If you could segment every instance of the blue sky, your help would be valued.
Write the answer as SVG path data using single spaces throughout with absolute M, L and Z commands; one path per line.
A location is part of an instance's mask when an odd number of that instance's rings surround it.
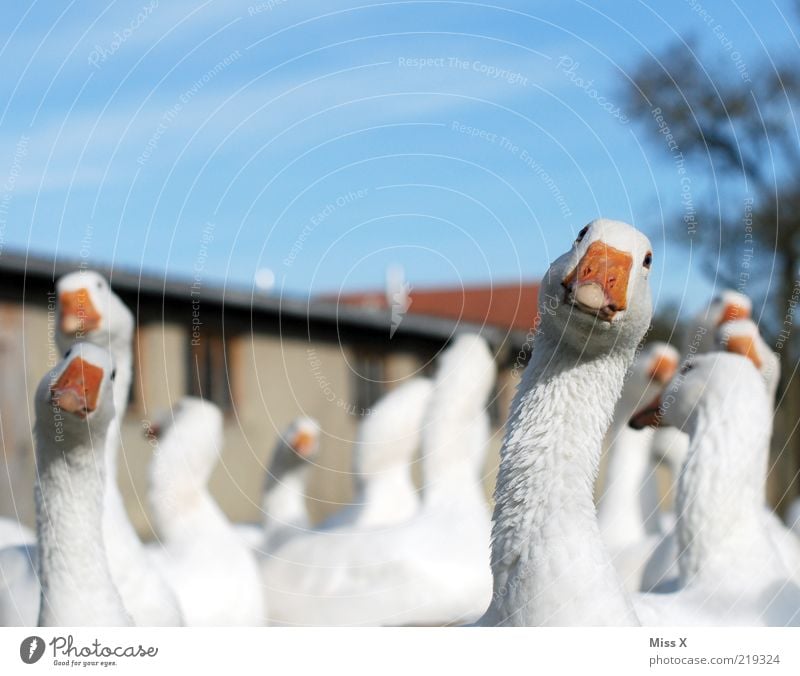
M 672 298 L 693 309 L 711 289 L 686 249 L 665 243 L 664 230 L 680 211 L 680 183 L 667 148 L 653 141 L 653 131 L 623 118 L 621 82 L 644 53 L 658 53 L 677 36 L 694 36 L 704 60 L 731 79 L 741 77 L 731 51 L 755 78 L 762 62 L 796 51 L 790 3 L 682 2 L 405 2 L 266 0 L 192 3 L 140 0 L 126 3 L 37 2 L 6 7 L 0 42 L 4 71 L 0 84 L 0 187 L 0 244 L 2 250 L 87 260 L 152 273 L 188 276 L 201 267 L 204 281 L 250 288 L 257 269 L 271 268 L 282 292 L 299 295 L 381 287 L 387 266 L 401 263 L 412 286 L 497 283 L 538 277 L 586 222 L 599 215 L 632 221 L 652 237 L 656 254 L 653 283 L 657 303 Z M 696 198 L 701 197 L 704 178 L 698 174 L 692 184 Z

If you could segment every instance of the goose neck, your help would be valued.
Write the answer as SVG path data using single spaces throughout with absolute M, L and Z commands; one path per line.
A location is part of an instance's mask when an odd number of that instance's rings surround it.
M 676 505 L 678 514 L 677 531 L 680 550 L 679 563 L 681 578 L 685 582 L 699 575 L 715 575 L 715 561 L 731 561 L 724 553 L 744 536 L 753 548 L 765 538 L 762 521 L 770 433 L 764 426 L 738 412 L 725 416 L 701 404 L 689 432 L 691 440 L 688 457 L 679 477 Z
M 528 626 L 546 624 L 637 624 L 636 616 L 610 561 L 600 536 L 593 499 L 593 490 L 603 441 L 622 387 L 624 376 L 633 358 L 633 347 L 589 356 L 540 334 L 516 395 L 507 426 L 495 496 L 492 559 L 494 597 L 485 621 Z
M 37 534 L 40 551 L 40 574 L 42 597 L 39 622 L 43 625 L 86 624 L 126 624 L 128 620 L 110 575 L 103 538 L 103 515 L 104 467 L 101 453 L 95 453 L 91 444 L 83 443 L 64 449 L 50 448 L 44 453 L 37 453 L 38 474 L 35 492 L 37 520 Z M 94 441 L 99 448 L 103 447 L 103 437 L 95 436 Z M 40 446 L 46 442 L 40 438 Z

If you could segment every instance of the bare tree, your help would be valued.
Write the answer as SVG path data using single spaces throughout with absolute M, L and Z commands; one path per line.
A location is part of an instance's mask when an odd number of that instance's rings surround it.
M 624 86 L 630 115 L 652 132 L 652 141 L 662 145 L 668 133 L 671 153 L 701 180 L 694 182 L 708 187 L 693 196 L 692 218 L 696 227 L 686 228 L 686 218 L 676 213 L 675 221 L 682 224 L 672 232 L 673 240 L 699 248 L 705 272 L 723 286 L 737 288 L 755 300 L 755 316 L 774 349 L 781 355 L 783 375 L 773 445 L 777 470 L 771 478 L 771 495 L 778 504 L 797 491 L 797 469 L 800 464 L 800 435 L 797 428 L 800 400 L 794 308 L 800 303 L 800 128 L 793 112 L 800 109 L 800 75 L 796 64 L 766 61 L 754 64 L 727 57 L 711 66 L 699 55 L 696 41 L 677 42 L 658 57 L 644 57 Z

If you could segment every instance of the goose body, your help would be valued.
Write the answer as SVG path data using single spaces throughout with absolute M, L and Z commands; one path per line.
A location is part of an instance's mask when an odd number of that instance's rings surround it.
M 239 524 L 235 526 L 238 533 L 253 550 L 264 553 L 272 551 L 296 535 L 308 532 L 312 525 L 306 504 L 307 482 L 312 462 L 318 451 L 320 430 L 317 421 L 306 417 L 297 417 L 279 437 L 273 449 L 264 485 L 261 504 L 262 519 L 260 524 Z
M 112 290 L 104 277 L 93 271 L 83 270 L 60 277 L 56 287 L 59 319 L 57 341 L 63 351 L 77 336 L 109 350 L 114 359 L 117 376 L 113 388 L 116 413 L 106 440 L 106 484 L 104 498 L 103 532 L 112 576 L 127 608 L 138 626 L 179 626 L 182 621 L 176 596 L 163 577 L 153 566 L 142 543 L 129 520 L 117 482 L 117 455 L 121 444 L 120 427 L 127 405 L 132 375 L 132 348 L 134 320 L 130 311 Z
M 208 492 L 206 485 L 217 462 L 222 443 L 223 416 L 216 406 L 200 399 L 186 397 L 175 406 L 169 417 L 158 426 L 159 441 L 150 472 L 150 502 L 159 543 L 150 550 L 154 561 L 177 594 L 185 623 L 190 626 L 260 626 L 264 620 L 261 581 L 254 554 L 245 544 Z
M 11 545 L 28 544 L 35 542 L 36 536 L 33 531 L 14 519 L 0 517 L 0 548 Z
M 127 515 L 116 479 L 121 420 L 125 412 L 132 375 L 132 343 L 134 324 L 133 316 L 101 275 L 87 269 L 61 277 L 56 286 L 58 305 L 58 329 L 56 336 L 59 348 L 65 352 L 76 337 L 109 350 L 113 358 L 116 374 L 113 389 L 115 414 L 105 439 L 105 489 L 103 493 L 103 535 L 109 567 L 115 585 L 136 624 L 142 626 L 166 626 L 183 624 L 177 600 L 161 574 L 153 566 Z M 30 625 L 38 614 L 39 582 L 36 572 L 37 558 L 29 548 L 0 554 L 0 570 L 13 566 L 13 584 L 0 589 L 0 623 Z
M 725 323 L 719 327 L 717 334 L 717 343 L 720 349 L 746 357 L 752 362 L 762 376 L 771 408 L 774 410 L 777 391 L 780 379 L 780 359 L 769 347 L 761 335 L 758 326 L 750 319 L 740 319 Z M 765 512 L 766 526 L 773 540 L 780 550 L 782 558 L 791 571 L 796 582 L 800 583 L 800 542 L 790 528 L 788 528 L 766 503 L 765 495 Z
M 612 424 L 608 434 L 608 464 L 605 487 L 598 504 L 598 521 L 603 538 L 626 588 L 631 592 L 640 591 L 646 565 L 662 538 L 659 503 L 651 452 L 654 435 L 653 429 L 634 430 L 629 427 L 628 422 L 636 409 L 651 399 L 670 380 L 678 365 L 679 355 L 675 349 L 664 343 L 650 343 L 639 353 L 627 375 L 621 397 L 617 403 Z
M 635 606 L 643 623 L 666 625 L 712 624 L 717 625 L 783 625 L 800 623 L 800 590 L 767 528 L 768 514 L 764 508 L 764 491 L 772 414 L 771 405 L 760 374 L 748 360 L 729 353 L 713 353 L 697 357 L 667 388 L 659 401 L 633 418 L 638 426 L 647 421 L 684 428 L 690 436 L 690 450 L 680 477 L 677 501 L 678 578 L 674 593 L 639 595 Z
M 111 356 L 104 350 L 93 345 L 77 343 L 70 350 L 61 364 L 41 381 L 36 393 L 36 416 L 35 431 L 37 466 L 36 500 L 39 577 L 41 584 L 41 601 L 38 619 L 39 626 L 129 626 L 132 621 L 113 582 L 106 557 L 102 529 L 103 509 L 105 438 L 115 414 L 111 382 L 113 371 Z
M 649 240 L 627 223 L 599 219 L 582 229 L 572 249 L 553 262 L 543 280 L 540 295 L 540 324 L 530 363 L 524 372 L 507 424 L 495 494 L 491 560 L 494 583 L 493 599 L 480 623 L 487 626 L 586 625 L 637 625 L 638 619 L 602 539 L 592 498 L 602 444 L 636 349 L 649 324 L 652 313 L 648 277 L 652 255 Z
M 488 601 L 491 591 L 486 545 L 489 537 L 489 515 L 479 479 L 488 440 L 488 420 L 485 408 L 495 377 L 493 358 L 484 341 L 476 336 L 462 336 L 442 355 L 424 425 L 422 445 L 423 487 L 422 505 L 413 517 L 404 523 L 374 528 L 344 527 L 296 538 L 264 560 L 262 569 L 269 596 L 270 616 L 274 623 L 300 625 L 439 625 L 476 619 Z
M 411 477 L 411 466 L 420 444 L 423 425 L 433 390 L 430 379 L 418 377 L 400 385 L 380 399 L 360 424 L 353 454 L 353 474 L 355 481 L 354 497 L 351 503 L 326 519 L 319 528 L 326 531 L 345 528 L 376 528 L 404 522 L 412 518 L 419 508 L 419 498 Z

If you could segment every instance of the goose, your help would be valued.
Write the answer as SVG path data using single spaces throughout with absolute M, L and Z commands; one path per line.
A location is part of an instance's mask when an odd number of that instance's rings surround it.
M 11 545 L 28 544 L 35 542 L 36 536 L 34 532 L 20 522 L 11 518 L 0 517 L 0 548 Z
M 262 574 L 268 593 L 270 618 L 274 624 L 308 625 L 439 625 L 474 620 L 487 605 L 491 590 L 487 551 L 490 523 L 481 477 L 490 430 L 485 406 L 492 391 L 496 372 L 492 354 L 483 338 L 470 334 L 457 336 L 439 360 L 434 389 L 424 423 L 421 455 L 423 486 L 421 505 L 415 515 L 405 523 L 375 528 L 348 527 L 296 537 L 263 561 Z
M 637 625 L 639 620 L 602 540 L 592 495 L 604 436 L 609 427 L 628 370 L 651 320 L 652 308 L 648 278 L 653 256 L 649 240 L 631 225 L 618 221 L 599 218 L 581 229 L 571 249 L 553 262 L 541 282 L 537 333 L 531 359 L 524 372 L 507 422 L 496 486 L 491 547 L 493 590 L 491 601 L 479 624 L 484 626 L 589 625 Z
M 134 319 L 130 311 L 112 290 L 104 277 L 95 271 L 83 269 L 63 276 L 56 284 L 58 322 L 56 336 L 59 349 L 64 353 L 76 338 L 107 348 L 113 356 L 117 375 L 113 387 L 115 414 L 106 438 L 106 486 L 104 494 L 103 533 L 109 565 L 115 584 L 135 622 L 140 626 L 176 626 L 182 624 L 177 598 L 159 573 L 153 566 L 127 515 L 116 480 L 121 421 L 126 408 L 132 375 L 132 346 Z M 36 546 L 27 546 L 24 550 L 10 549 L 0 553 L 0 570 L 6 586 L 0 588 L 0 624 L 21 624 L 27 626 L 35 623 L 38 614 L 39 582 L 36 576 Z
M 120 444 L 120 426 L 126 410 L 132 376 L 132 346 L 134 327 L 134 316 L 111 288 L 106 279 L 95 271 L 82 269 L 58 279 L 56 287 L 59 322 L 56 336 L 59 347 L 63 350 L 77 337 L 107 348 L 113 355 L 117 372 L 114 390 L 116 413 L 106 441 L 106 465 L 107 469 L 103 529 L 112 576 L 127 608 L 138 626 L 179 626 L 183 623 L 176 596 L 163 577 L 153 566 L 127 515 L 117 481 L 117 455 Z
M 795 498 L 790 505 L 786 512 L 785 519 L 785 523 L 795 535 L 800 536 L 800 498 Z
M 260 552 L 269 552 L 280 546 L 296 534 L 308 531 L 312 527 L 305 500 L 308 475 L 319 449 L 320 428 L 316 420 L 306 417 L 296 417 L 279 437 L 274 447 L 266 477 L 261 502 L 262 524 L 236 524 L 236 529 L 240 536 L 253 549 Z
M 149 500 L 159 544 L 150 549 L 153 559 L 177 594 L 185 622 L 189 626 L 261 626 L 264 621 L 261 581 L 254 553 L 240 538 L 207 489 L 207 482 L 218 461 L 223 439 L 223 419 L 221 411 L 213 403 L 193 397 L 183 397 L 169 414 L 150 428 L 150 436 L 158 442 L 151 465 Z
M 662 538 L 658 492 L 655 482 L 655 468 L 651 460 L 652 429 L 634 430 L 627 424 L 634 412 L 646 402 L 651 401 L 657 392 L 672 378 L 679 364 L 679 352 L 667 343 L 649 343 L 637 356 L 626 377 L 621 397 L 617 403 L 611 428 L 606 436 L 608 440 L 608 464 L 604 490 L 598 502 L 598 521 L 603 540 L 628 591 L 635 592 L 641 588 L 644 569 L 654 550 Z
M 422 428 L 433 390 L 433 383 L 427 378 L 417 377 L 409 380 L 382 397 L 372 408 L 359 427 L 353 454 L 354 497 L 351 504 L 334 513 L 320 524 L 321 531 L 342 528 L 376 528 L 404 522 L 412 518 L 419 507 L 419 498 L 412 480 L 410 468 L 420 443 Z
M 750 319 L 729 321 L 720 326 L 717 332 L 716 340 L 720 349 L 747 357 L 761 373 L 770 403 L 770 407 L 774 410 L 777 391 L 780 379 L 780 358 L 768 346 L 761 335 L 757 324 Z M 793 532 L 768 505 L 765 495 L 765 508 L 767 527 L 773 539 L 779 548 L 785 563 L 793 572 L 794 579 L 800 584 L 800 543 Z
M 636 600 L 636 609 L 644 624 L 671 625 L 783 625 L 800 623 L 800 591 L 765 525 L 764 488 L 772 423 L 772 407 L 761 375 L 750 361 L 737 354 L 718 352 L 698 356 L 685 366 L 660 396 L 631 419 L 632 426 L 669 425 L 684 428 L 690 436 L 690 451 L 680 477 L 677 504 L 677 525 L 679 576 L 674 593 L 641 595 Z
M 770 401 L 773 407 L 780 375 L 780 363 L 778 357 L 769 348 L 761 336 L 757 325 L 750 319 L 734 319 L 720 324 L 714 333 L 716 349 L 743 355 L 752 361 L 762 375 Z M 675 588 L 679 574 L 678 563 L 678 541 L 674 526 L 661 542 L 646 566 L 643 581 L 643 590 L 668 591 Z M 800 579 L 800 545 L 784 526 L 778 517 L 766 508 L 766 524 L 781 551 L 785 561 L 795 573 L 795 578 Z M 688 453 L 688 436 L 674 427 L 661 427 L 656 431 L 659 436 L 665 433 L 670 434 L 668 445 L 663 445 L 656 451 L 666 461 L 677 480 Z
M 752 309 L 752 302 L 747 295 L 728 289 L 723 291 L 712 299 L 707 307 L 696 315 L 692 321 L 688 323 L 685 333 L 685 354 L 689 355 L 706 353 L 715 349 L 716 330 L 724 323 L 737 319 L 746 319 L 750 317 Z
M 105 350 L 89 343 L 75 343 L 60 364 L 42 379 L 35 393 L 35 434 L 37 469 L 35 494 L 41 599 L 38 626 L 131 626 L 132 621 L 113 582 L 106 557 L 102 526 L 105 464 L 105 439 L 115 414 L 112 387 L 115 376 L 111 355 Z

